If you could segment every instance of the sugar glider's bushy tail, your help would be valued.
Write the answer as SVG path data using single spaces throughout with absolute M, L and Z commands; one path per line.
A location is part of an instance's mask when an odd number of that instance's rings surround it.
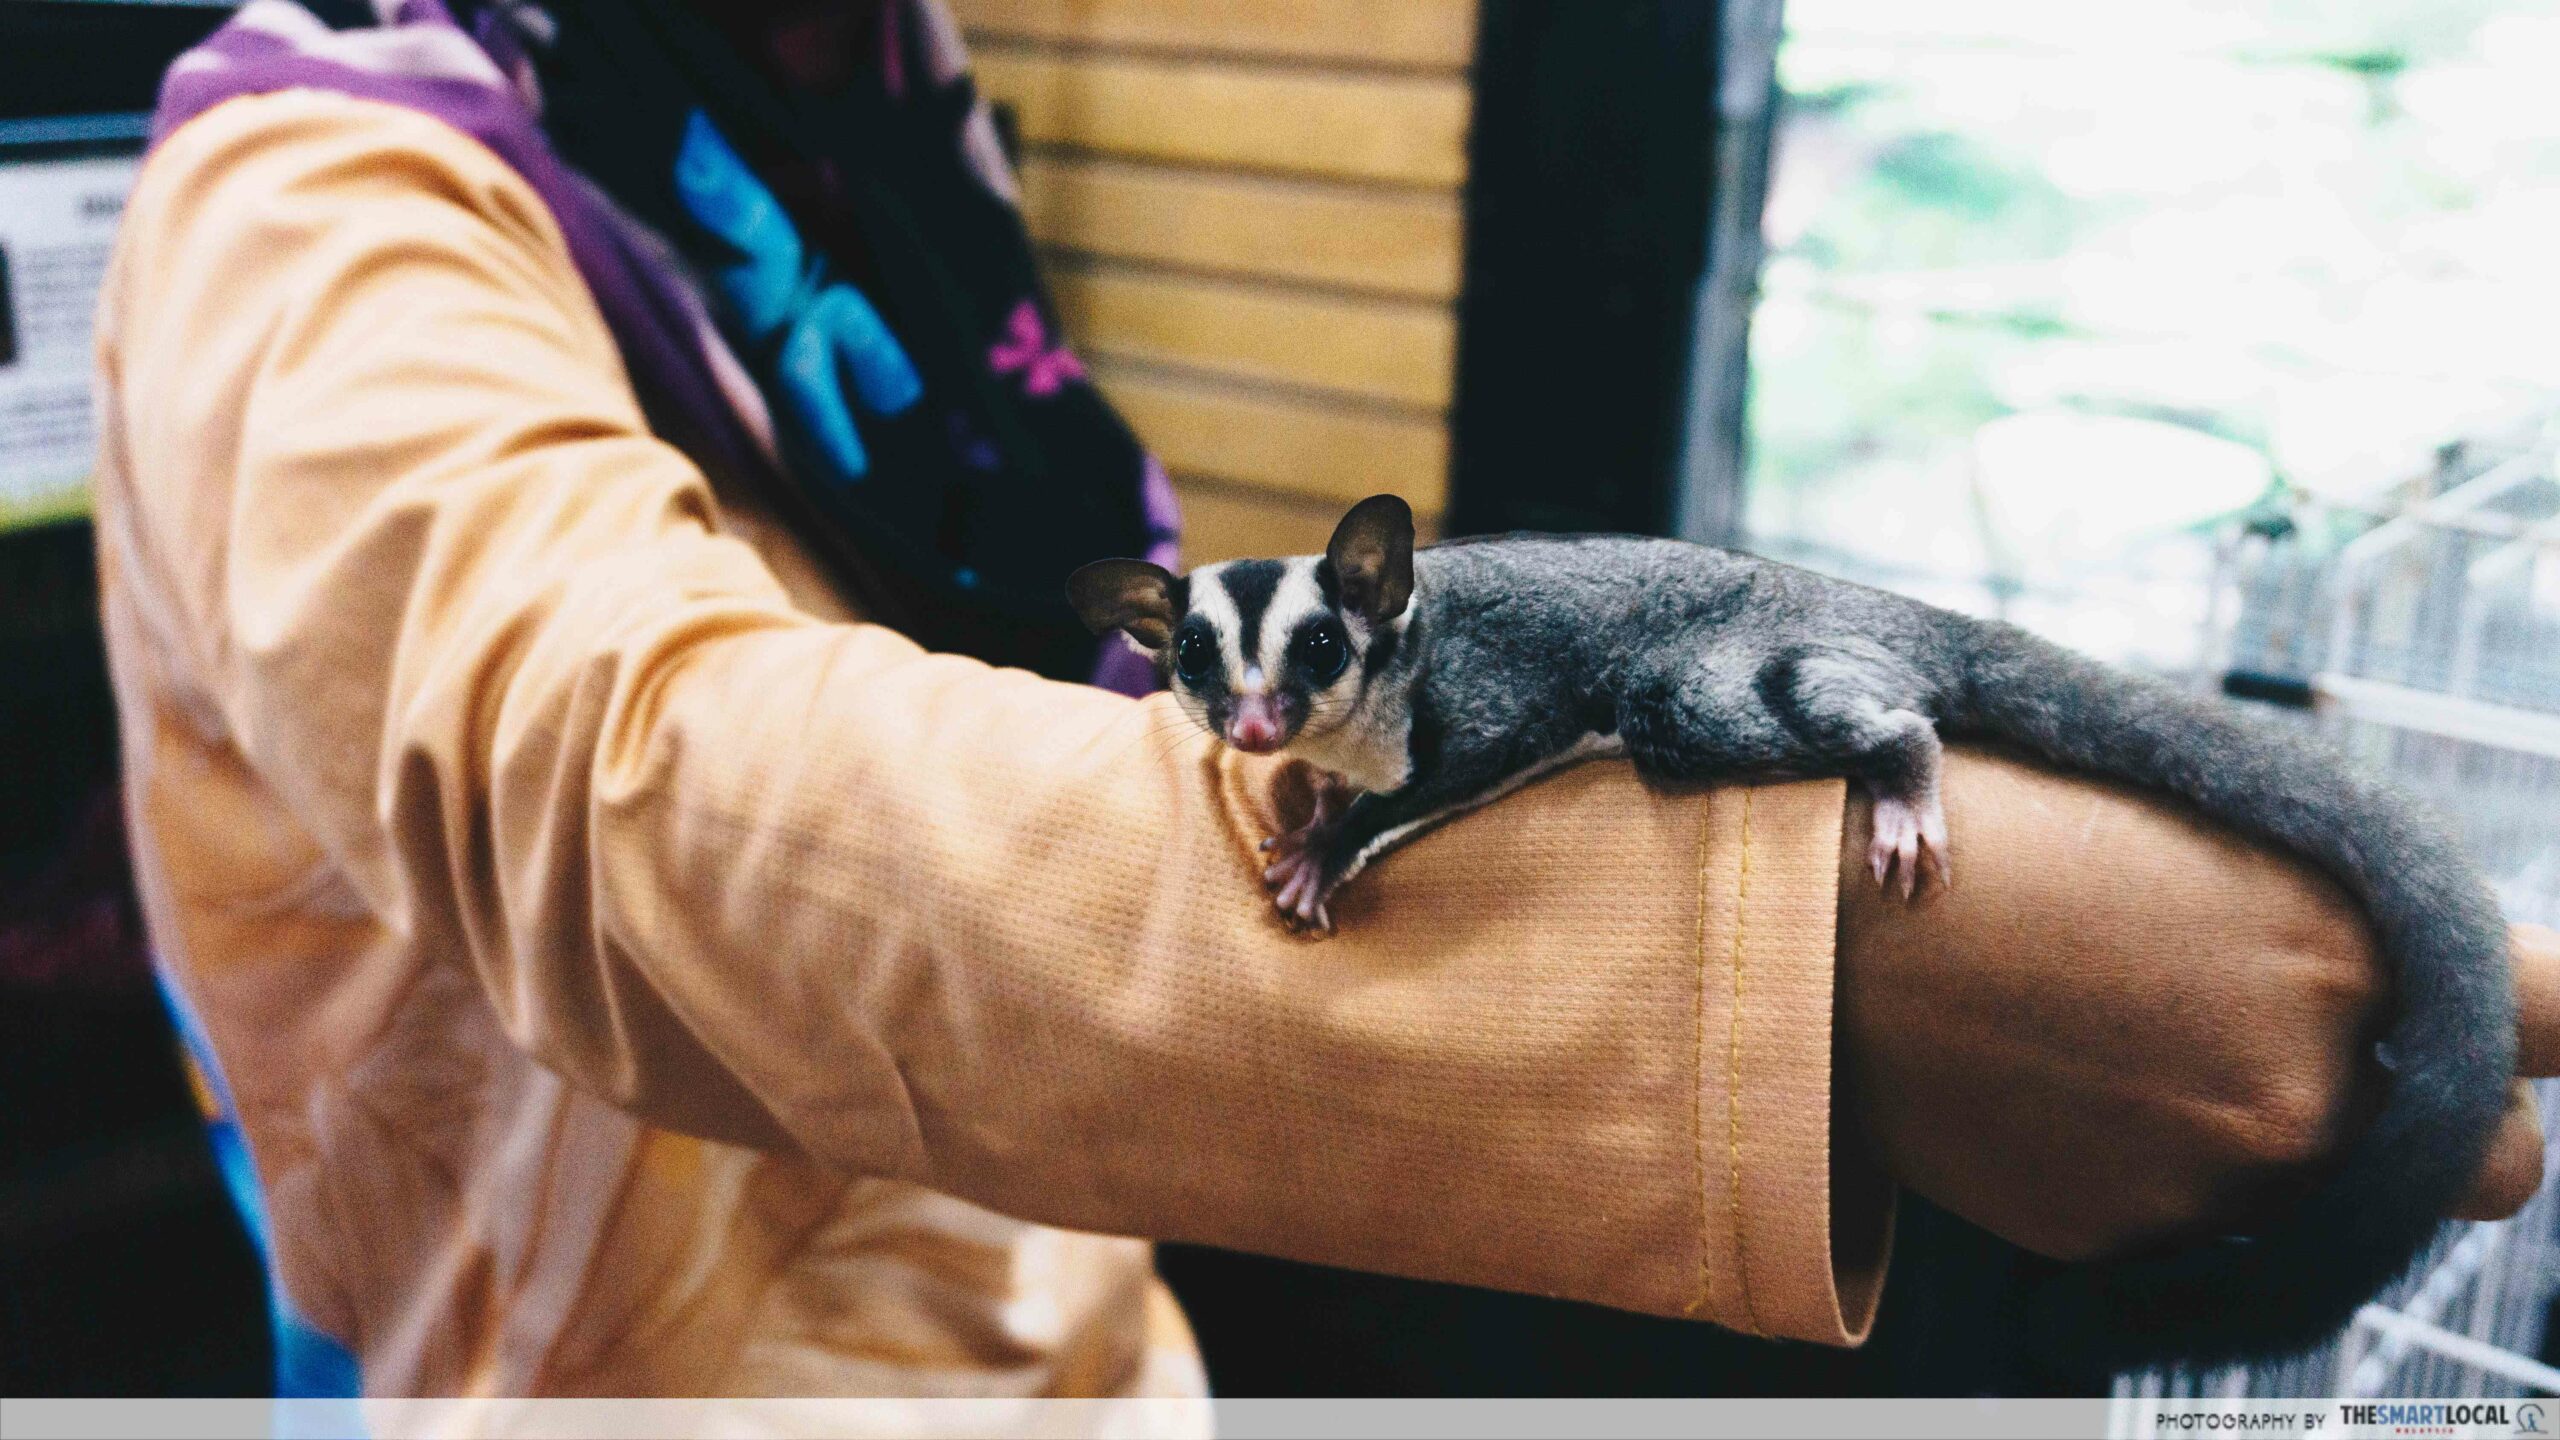
M 2393 975 L 2383 1057 L 2390 1074 L 2386 1103 L 2315 1192 L 2263 1233 L 2057 1270 L 2038 1297 L 2037 1327 L 2068 1353 L 2120 1365 L 2168 1359 L 2214 1362 L 2297 1352 L 2333 1336 L 2365 1301 L 2405 1271 L 2469 1183 L 2501 1115 L 2515 1063 L 2515 1021 L 2505 927 L 2492 895 L 2452 840 L 2402 794 L 2359 776 L 2323 743 L 2158 682 L 2114 671 L 2007 626 L 1967 623 L 1964 687 L 1950 711 L 1948 733 L 2002 742 L 2064 768 L 2174 795 L 2226 826 L 2295 851 L 2328 871 L 2365 909 Z

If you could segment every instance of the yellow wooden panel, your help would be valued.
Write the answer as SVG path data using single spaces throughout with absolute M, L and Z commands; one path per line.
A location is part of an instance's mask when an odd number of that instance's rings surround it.
M 1169 470 L 1270 489 L 1342 506 L 1390 489 L 1407 496 L 1420 509 L 1436 512 L 1444 508 L 1448 448 L 1445 429 L 1436 419 L 1403 416 L 1313 402 L 1237 386 L 1185 380 L 1104 364 L 1096 366 L 1097 380 L 1135 430 Z
M 1321 553 L 1346 507 L 1178 474 L 1174 479 L 1183 515 L 1182 564 L 1187 567 L 1235 558 L 1284 556 Z M 1417 531 L 1425 542 L 1437 535 L 1438 516 L 1418 512 Z
M 951 10 L 973 39 L 996 35 L 1095 46 L 1265 56 L 1391 66 L 1461 70 L 1472 62 L 1477 0 L 952 0 Z
M 1183 518 L 1182 562 L 1187 567 L 1231 559 L 1321 553 L 1344 508 L 1183 477 L 1175 477 Z
M 1470 91 L 1463 77 L 1355 75 L 1181 60 L 1119 58 L 987 46 L 974 57 L 978 84 L 991 99 L 1012 105 L 1024 142 L 1157 160 L 1446 187 L 1463 180 Z
M 1454 360 L 1454 318 L 1438 303 L 1353 297 L 1112 266 L 1052 265 L 1048 277 L 1068 335 L 1088 354 L 1168 364 L 1244 378 L 1335 391 L 1440 411 L 1449 404 Z
M 1025 216 L 1034 235 L 1046 243 L 1082 253 L 1200 270 L 1443 300 L 1455 296 L 1461 265 L 1461 220 L 1455 195 L 1427 192 L 1395 192 L 1233 175 L 1206 175 L 1114 162 L 1035 156 L 1021 167 Z

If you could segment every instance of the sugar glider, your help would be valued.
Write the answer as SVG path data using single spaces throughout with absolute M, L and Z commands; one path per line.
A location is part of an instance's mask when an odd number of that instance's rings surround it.
M 1321 556 L 1229 561 L 1177 576 L 1140 560 L 1101 560 L 1070 578 L 1069 599 L 1096 634 L 1119 630 L 1152 654 L 1180 706 L 1235 749 L 1300 757 L 1331 778 L 1309 823 L 1265 843 L 1276 907 L 1295 928 L 1330 930 L 1330 897 L 1371 862 L 1431 826 L 1586 757 L 1623 756 L 1650 780 L 1686 783 L 1791 776 L 1847 776 L 1873 799 L 1873 874 L 1904 895 L 1950 873 L 1950 842 L 1938 795 L 1943 737 L 2001 744 L 2072 771 L 2166 792 L 2225 825 L 2308 856 L 2361 902 L 2393 971 L 2393 1006 L 2376 1056 L 2388 1074 L 2388 1101 L 2328 1177 L 2280 1225 L 2087 1266 L 2055 1267 L 2035 1319 L 2071 1353 L 2122 1363 L 2171 1357 L 2200 1361 L 2289 1352 L 2324 1340 L 2410 1262 L 2470 1178 L 2503 1107 L 2516 1044 L 2504 926 L 2486 886 L 2452 842 L 2401 795 L 2360 776 L 2313 740 L 2152 680 L 2112 670 L 2015 629 L 1737 553 L 1661 539 L 1519 535 L 1415 547 L 1410 508 L 1391 495 L 1354 506 Z

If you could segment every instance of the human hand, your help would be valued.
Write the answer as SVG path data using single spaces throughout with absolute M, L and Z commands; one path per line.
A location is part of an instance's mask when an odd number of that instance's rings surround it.
M 2539 1114 L 2531 1090 L 2520 1079 L 2471 1191 L 2454 1213 L 2454 1218 L 2483 1220 L 2504 1218 L 2517 1212 L 2543 1183 L 2545 1144 Z M 2519 1030 L 2518 1075 L 2541 1079 L 2560 1074 L 2560 932 L 2534 925 L 2518 925 L 2511 930 Z
M 2298 1191 L 2352 1131 L 2380 1088 L 2364 1057 L 2387 986 L 2360 911 L 2311 867 L 2243 842 L 2165 801 L 1975 753 L 1950 754 L 1945 800 L 1960 859 L 1958 884 L 1909 904 L 1881 895 L 1864 871 L 1868 818 L 1854 805 L 1845 829 L 1838 935 L 1839 1082 L 1842 1111 L 1890 1173 L 1918 1193 L 2033 1252 L 2075 1261 L 2266 1213 Z M 2540 1182 L 2542 1143 L 2530 1096 L 2520 1088 L 2462 1213 L 2473 1218 L 2512 1213 Z M 2518 931 L 2524 1074 L 2560 1070 L 2560 943 L 2548 932 Z

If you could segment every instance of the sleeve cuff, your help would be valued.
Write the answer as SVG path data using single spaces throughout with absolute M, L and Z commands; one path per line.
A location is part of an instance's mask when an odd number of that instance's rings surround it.
M 1861 1153 L 1833 1148 L 1832 1064 L 1834 947 L 1844 784 L 1837 780 L 1718 790 L 1703 797 L 1698 866 L 1697 968 L 1699 977 L 1697 1175 L 1701 1191 L 1702 1268 L 1695 1314 L 1748 1333 L 1844 1346 L 1862 1343 L 1871 1327 L 1890 1247 L 1894 1210 L 1892 1185 Z
M 1363 1237 L 1366 1257 L 1334 1251 L 1302 1257 L 1575 1298 L 1649 1313 L 1698 1319 L 1759 1335 L 1844 1346 L 1862 1343 L 1872 1323 L 1891 1243 L 1893 1188 L 1861 1153 L 1832 1146 L 1833 961 L 1845 784 L 1835 780 L 1672 794 L 1632 781 L 1624 766 L 1592 765 L 1558 776 L 1423 840 L 1355 885 L 1338 911 L 1346 935 L 1379 940 L 1413 965 L 1454 963 L 1488 993 L 1517 982 L 1516 971 L 1580 972 L 1578 984 L 1541 986 L 1539 1003 L 1568 1007 L 1545 1017 L 1558 1029 L 1611 1028 L 1626 1044 L 1571 1057 L 1518 1051 L 1519 1082 L 1531 1096 L 1565 1086 L 1603 1109 L 1561 1127 L 1523 1103 L 1508 1124 L 1433 1115 L 1434 1128 L 1470 1131 L 1514 1151 L 1484 1166 L 1550 1181 L 1508 1192 L 1501 1215 L 1472 1214 L 1453 1187 L 1436 1187 L 1451 1209 L 1438 1233 Z M 1239 845 L 1247 849 L 1306 805 L 1299 775 L 1224 756 L 1218 786 Z M 1311 975 L 1333 968 L 1327 946 L 1301 951 Z M 1492 1038 L 1451 1031 L 1436 1043 L 1469 1048 Z

